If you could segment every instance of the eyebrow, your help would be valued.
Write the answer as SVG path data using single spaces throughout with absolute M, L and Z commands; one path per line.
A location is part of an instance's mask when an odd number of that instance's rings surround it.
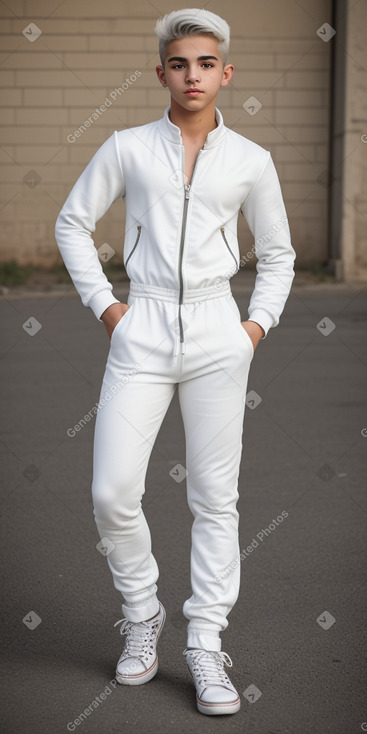
M 197 58 L 198 61 L 203 60 L 208 60 L 212 59 L 218 61 L 218 58 L 214 56 L 210 55 L 204 55 Z M 183 57 L 177 57 L 179 56 L 175 57 L 171 57 L 167 62 L 168 63 L 174 61 L 187 62 L 187 59 Z

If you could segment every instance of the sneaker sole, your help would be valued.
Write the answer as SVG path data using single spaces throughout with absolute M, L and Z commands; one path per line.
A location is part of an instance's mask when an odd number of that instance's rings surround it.
M 117 670 L 115 674 L 116 681 L 120 684 L 125 685 L 140 685 L 147 682 L 153 678 L 158 671 L 158 654 L 155 660 L 151 667 L 146 671 L 142 673 L 136 675 L 126 676 L 117 672 Z M 156 638 L 158 644 L 159 638 L 165 622 L 166 617 L 166 613 L 164 608 L 162 605 L 162 622 Z
M 158 656 L 157 656 L 152 666 L 148 670 L 143 673 L 139 674 L 135 676 L 125 676 L 121 674 L 116 672 L 115 677 L 118 683 L 125 685 L 140 685 L 152 679 L 156 674 L 158 670 Z
M 197 698 L 197 707 L 200 713 L 207 715 L 213 715 L 234 714 L 240 710 L 241 703 L 239 698 L 231 703 L 215 704 L 204 703 Z

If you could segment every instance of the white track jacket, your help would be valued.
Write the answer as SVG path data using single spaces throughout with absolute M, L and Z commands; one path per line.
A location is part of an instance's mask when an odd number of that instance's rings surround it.
M 122 197 L 126 205 L 126 223 L 124 247 L 124 265 L 131 281 L 177 291 L 178 310 L 190 291 L 205 292 L 205 288 L 217 288 L 219 297 L 221 289 L 254 253 L 257 258 L 257 275 L 248 310 L 249 318 L 262 326 L 266 335 L 270 327 L 277 326 L 292 284 L 295 252 L 291 244 L 290 233 L 279 181 L 270 152 L 224 125 L 221 113 L 216 107 L 217 128 L 211 131 L 197 157 L 190 185 L 184 181 L 184 148 L 179 127 L 170 122 L 168 106 L 162 118 L 147 124 L 114 132 L 97 151 L 76 182 L 64 204 L 57 219 L 55 229 L 56 240 L 66 266 L 84 305 L 91 307 L 98 320 L 111 303 L 118 302 L 112 293 L 112 286 L 105 275 L 91 236 L 96 224 L 113 202 Z M 241 263 L 237 235 L 237 221 L 240 210 L 245 217 L 254 238 L 254 246 Z

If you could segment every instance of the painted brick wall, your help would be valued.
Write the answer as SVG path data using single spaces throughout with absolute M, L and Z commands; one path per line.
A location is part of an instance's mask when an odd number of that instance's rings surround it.
M 154 29 L 157 12 L 149 2 L 134 3 L 122 0 L 63 0 L 9 0 L 6 6 L 0 3 L 0 81 L 2 105 L 0 124 L 1 207 L 0 248 L 2 261 L 15 257 L 21 262 L 51 264 L 59 259 L 54 233 L 54 225 L 59 211 L 74 182 L 99 146 L 113 131 L 159 118 L 169 101 L 168 92 L 160 87 L 154 69 L 159 60 Z M 211 2 L 205 7 L 226 17 L 232 29 L 231 58 L 236 70 L 231 86 L 220 91 L 218 103 L 227 125 L 271 151 L 280 177 L 299 266 L 325 261 L 327 254 L 326 208 L 328 193 L 326 174 L 328 166 L 330 42 L 323 41 L 316 32 L 330 18 L 331 0 L 245 0 L 241 3 L 229 0 L 225 3 Z M 117 201 L 96 227 L 95 245 L 109 242 L 121 260 L 124 228 L 124 204 Z M 242 253 L 250 251 L 253 240 L 245 221 L 240 217 L 239 234 Z M 185 6 L 177 0 L 160 4 L 163 13 Z M 255 115 L 245 101 L 256 96 Z M 107 98 L 111 103 L 104 112 L 100 108 Z M 125 89 L 119 94 L 113 91 L 125 83 Z M 83 124 L 94 112 L 96 119 Z

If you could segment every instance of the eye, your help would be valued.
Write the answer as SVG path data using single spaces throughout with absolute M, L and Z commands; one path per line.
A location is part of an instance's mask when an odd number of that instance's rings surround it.
M 209 68 L 213 68 L 213 64 L 212 64 L 209 62 L 204 62 L 203 65 L 204 67 Z
M 171 67 L 172 69 L 176 69 L 183 68 L 184 65 L 182 64 L 177 64 Z

